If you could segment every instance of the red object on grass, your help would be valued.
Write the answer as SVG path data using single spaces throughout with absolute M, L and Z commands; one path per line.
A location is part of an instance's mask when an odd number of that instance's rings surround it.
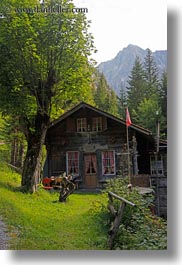
M 53 181 L 52 180 L 51 178 L 44 178 L 42 182 L 44 187 L 42 188 L 47 189 L 52 189 L 53 187 L 49 184 Z

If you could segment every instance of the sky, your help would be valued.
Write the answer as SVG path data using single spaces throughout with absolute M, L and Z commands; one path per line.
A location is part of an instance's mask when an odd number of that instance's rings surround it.
M 119 51 L 131 44 L 137 45 L 144 49 L 150 48 L 152 51 L 159 50 L 167 50 L 167 4 L 165 0 L 73 0 L 77 8 L 78 7 L 84 7 L 88 8 L 88 12 L 87 16 L 90 21 L 91 19 L 91 33 L 93 33 L 95 46 L 98 51 L 95 55 L 92 56 L 98 63 L 112 59 L 116 56 Z

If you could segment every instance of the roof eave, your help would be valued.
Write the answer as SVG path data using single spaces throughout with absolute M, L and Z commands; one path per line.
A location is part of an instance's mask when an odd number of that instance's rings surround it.
M 123 120 L 113 115 L 99 109 L 95 107 L 84 102 L 81 102 L 75 106 L 71 109 L 66 112 L 59 118 L 55 120 L 50 124 L 49 128 L 51 128 L 56 125 L 60 122 L 68 117 L 78 110 L 83 107 L 87 107 L 101 114 L 101 115 L 105 115 L 105 116 L 118 122 L 124 125 L 126 125 L 126 122 Z M 133 124 L 131 124 L 130 127 L 131 128 L 149 136 L 152 135 L 152 132 L 149 130 L 137 125 Z

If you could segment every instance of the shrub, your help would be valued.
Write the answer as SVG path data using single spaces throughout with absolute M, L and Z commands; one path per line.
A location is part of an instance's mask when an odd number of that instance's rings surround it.
M 118 178 L 109 181 L 106 186 L 105 192 L 111 191 L 124 198 L 136 204 L 136 207 L 131 207 L 130 205 L 126 205 L 123 216 L 122 223 L 119 228 L 119 231 L 114 243 L 114 249 L 131 250 L 161 250 L 167 248 L 167 226 L 165 221 L 157 216 L 153 216 L 149 208 L 153 201 L 153 195 L 142 196 L 135 187 L 130 192 L 127 186 L 128 182 L 128 178 Z M 118 200 L 114 202 L 116 208 L 120 202 Z

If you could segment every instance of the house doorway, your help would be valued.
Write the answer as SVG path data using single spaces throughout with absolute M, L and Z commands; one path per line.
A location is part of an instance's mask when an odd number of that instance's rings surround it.
M 90 153 L 92 154 L 85 154 L 84 157 L 84 164 L 85 186 L 87 188 L 96 188 L 97 186 L 97 165 L 96 154 L 94 153 Z

